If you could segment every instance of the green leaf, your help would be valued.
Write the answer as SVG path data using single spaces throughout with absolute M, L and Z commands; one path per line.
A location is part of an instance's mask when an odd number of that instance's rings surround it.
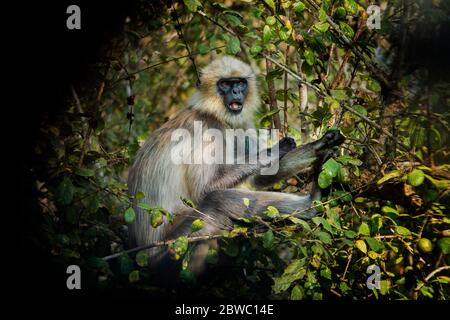
M 188 247 L 188 240 L 187 236 L 181 236 L 177 238 L 174 243 L 172 243 L 169 247 L 175 252 L 178 257 L 182 255 L 187 251 Z
M 128 278 L 130 283 L 133 283 L 139 281 L 140 277 L 139 270 L 133 270 L 133 271 L 129 273 Z
M 350 239 L 352 239 L 356 237 L 357 235 L 357 233 L 351 230 L 347 230 L 344 232 L 346 237 Z
M 354 32 L 353 28 L 344 22 L 343 21 L 339 21 L 339 26 L 342 32 L 346 36 L 349 38 L 353 38 L 354 36 Z M 375 90 L 370 89 L 373 91 Z
M 213 265 L 217 264 L 217 263 L 219 259 L 218 251 L 217 250 L 213 248 L 209 248 L 209 249 L 205 258 L 205 262 L 208 264 Z
M 269 230 L 265 232 L 263 236 L 263 248 L 271 250 L 273 247 L 275 238 L 273 233 L 272 230 Z
M 135 221 L 136 217 L 136 215 L 134 209 L 131 207 L 130 207 L 125 211 L 124 215 L 124 219 L 127 224 L 131 224 Z
M 370 236 L 370 229 L 367 223 L 363 222 L 360 226 L 358 230 L 358 234 L 360 234 L 366 236 Z
M 344 202 L 348 202 L 352 201 L 352 196 L 350 192 L 342 191 L 341 190 L 333 192 L 333 195 L 337 198 Z
M 306 7 L 304 3 L 300 1 L 298 1 L 294 3 L 293 8 L 296 13 L 299 14 L 303 12 L 305 8 Z
M 65 176 L 62 181 L 59 185 L 57 190 L 56 193 L 56 197 L 57 201 L 63 205 L 67 205 L 71 203 L 73 199 L 73 196 L 75 192 L 75 188 L 70 179 L 66 176 Z
M 439 180 L 441 179 L 435 179 L 430 176 L 426 174 L 424 176 L 435 186 L 440 190 L 445 190 L 450 188 L 450 180 L 445 179 Z
M 311 50 L 307 49 L 304 52 L 304 56 L 307 63 L 308 64 L 311 66 L 314 64 L 315 60 L 314 54 Z
M 329 175 L 327 171 L 321 171 L 318 178 L 318 183 L 320 187 L 320 188 L 324 189 L 330 186 L 332 182 L 332 176 Z
M 195 208 L 195 205 L 191 199 L 181 197 L 182 202 L 187 206 L 193 208 Z
M 258 45 L 255 45 L 250 48 L 250 53 L 253 57 L 254 56 L 260 53 L 263 49 L 262 47 Z
M 329 176 L 333 177 L 337 177 L 336 176 L 340 167 L 340 165 L 332 158 L 331 158 L 325 162 L 322 166 L 322 170 L 325 170 Z
M 302 300 L 304 296 L 304 292 L 302 287 L 298 285 L 295 285 L 291 291 L 290 301 L 291 300 Z
M 161 211 L 157 209 L 156 210 L 152 210 L 152 212 L 150 216 L 150 223 L 153 228 L 156 228 L 162 224 L 163 224 L 164 220 L 163 219 L 163 215 Z
M 268 43 L 272 38 L 272 32 L 269 25 L 265 25 L 263 29 L 263 41 L 264 43 Z
M 383 183 L 393 178 L 399 177 L 401 174 L 399 170 L 394 170 L 387 174 L 386 174 L 380 179 L 377 182 L 378 185 Z
M 362 163 L 362 161 L 360 160 L 347 155 L 343 155 L 336 158 L 336 162 L 337 161 L 345 165 L 348 164 L 350 164 L 356 166 L 360 166 Z
M 280 40 L 281 40 L 285 41 L 289 39 L 289 33 L 288 33 L 284 30 L 280 30 L 278 33 Z
M 411 235 L 411 231 L 408 229 L 402 226 L 396 226 L 395 229 L 398 234 L 404 236 L 409 236 Z
M 271 9 L 274 14 L 275 12 L 275 5 L 273 0 L 264 0 L 264 1 Z
M 108 262 L 100 258 L 95 257 L 91 257 L 86 260 L 86 264 L 88 268 L 97 269 L 109 270 L 109 266 Z
M 195 285 L 196 283 L 196 277 L 194 273 L 186 269 L 182 270 L 181 269 L 179 276 L 181 281 L 184 283 L 191 285 Z
M 367 85 L 368 89 L 374 92 L 379 92 L 381 91 L 381 87 L 379 83 L 376 80 L 372 79 L 368 79 Z
M 193 221 L 191 225 L 191 231 L 192 233 L 196 232 L 200 230 L 204 227 L 204 221 L 200 219 L 197 219 Z
M 365 238 L 365 240 L 369 245 L 372 250 L 376 252 L 380 253 L 384 247 L 383 243 L 375 239 L 371 238 Z
M 267 25 L 272 26 L 276 23 L 276 18 L 274 16 L 270 16 L 266 18 L 266 23 Z
M 442 138 L 440 133 L 436 128 L 432 127 L 431 127 L 429 137 L 431 145 L 431 147 L 434 149 L 438 149 L 441 147 L 442 143 Z
M 239 15 L 238 17 L 237 15 L 228 13 L 229 14 L 224 14 L 225 19 L 231 23 L 233 25 L 238 26 L 242 26 L 242 23 Z
M 142 250 L 136 254 L 136 258 L 135 259 L 138 266 L 143 267 L 148 266 L 149 262 L 149 256 L 147 252 L 148 251 Z
M 295 281 L 303 278 L 306 274 L 305 263 L 305 259 L 295 259 L 288 265 L 284 272 L 282 276 L 274 279 L 274 284 L 272 287 L 272 289 L 275 294 L 280 293 L 287 290 L 291 285 Z
M 137 200 L 140 200 L 144 198 L 145 196 L 145 194 L 144 193 L 140 191 L 141 192 L 137 192 L 135 195 L 135 199 Z
M 298 224 L 302 226 L 305 230 L 310 231 L 311 231 L 311 228 L 307 222 L 296 217 L 292 216 L 291 215 L 288 219 L 294 223 L 294 224 Z
M 437 243 L 444 255 L 445 254 L 450 254 L 450 237 L 445 237 L 440 239 L 439 239 Z
M 312 204 L 316 211 L 319 212 L 324 212 L 325 210 L 325 208 L 322 202 L 323 201 L 318 200 L 314 200 Z
M 351 290 L 351 288 L 346 284 L 348 283 L 342 282 L 341 282 L 339 286 L 339 288 L 343 293 L 347 293 L 346 292 Z
M 346 90 L 340 89 L 336 89 L 334 90 L 330 90 L 332 97 L 339 101 L 345 100 L 349 98 L 348 97 L 345 91 Z
M 75 174 L 80 175 L 78 176 L 89 177 L 94 176 L 95 172 L 94 170 L 85 168 L 80 168 L 75 171 Z
M 322 225 L 326 231 L 332 232 L 332 228 L 328 221 L 326 220 L 322 217 L 313 217 L 312 220 L 317 226 L 320 225 Z
M 327 31 L 329 27 L 329 23 L 327 22 L 319 22 L 315 24 L 314 23 L 314 27 L 317 31 L 322 32 L 322 33 Z
M 326 21 L 327 19 L 327 15 L 324 9 L 320 8 L 322 9 L 319 9 L 319 21 L 322 22 Z
M 352 108 L 353 109 L 357 112 L 363 115 L 363 116 L 367 116 L 368 112 L 367 111 L 363 106 L 359 105 L 355 104 L 357 105 L 353 105 Z
M 227 54 L 232 55 L 234 55 L 241 51 L 240 42 L 239 37 L 233 36 L 227 41 L 226 46 L 226 50 Z
M 279 211 L 276 207 L 270 206 L 268 206 L 266 211 L 264 213 L 267 217 L 272 218 L 274 218 L 279 215 Z
M 341 19 L 345 18 L 346 14 L 347 14 L 345 8 L 343 7 L 337 7 L 335 11 L 333 16 L 337 19 Z
M 152 208 L 149 204 L 145 203 L 138 203 L 137 206 L 142 209 L 147 210 L 147 211 L 152 210 Z
M 189 11 L 193 12 L 197 12 L 198 8 L 202 6 L 200 1 L 198 0 L 183 0 L 184 4 L 185 4 Z
M 391 207 L 387 206 L 383 206 L 382 208 L 382 212 L 388 214 L 388 213 L 392 213 L 396 215 L 399 215 L 399 212 L 395 209 Z
M 415 187 L 416 187 L 420 186 L 423 182 L 425 177 L 423 171 L 418 169 L 414 169 L 413 171 L 409 173 L 407 179 L 409 184 Z
M 355 0 L 344 0 L 344 7 L 347 12 L 351 15 L 355 15 L 357 12 L 357 4 Z
M 365 240 L 358 240 L 355 242 L 355 246 L 361 251 L 366 254 L 367 252 L 367 247 L 365 242 L 363 241 Z
M 381 280 L 380 283 L 380 294 L 385 295 L 389 292 L 390 286 L 390 280 L 388 279 L 384 280 Z
M 210 49 L 209 47 L 203 44 L 200 44 L 198 47 L 198 51 L 201 55 L 205 55 L 209 53 Z
M 329 280 L 333 279 L 332 278 L 331 270 L 327 267 L 323 267 L 320 271 L 320 273 L 321 277 L 325 278 Z
M 125 275 L 127 275 L 131 272 L 133 271 L 134 266 L 134 262 L 128 255 L 124 254 L 118 258 L 121 273 Z
M 317 236 L 322 242 L 326 244 L 330 244 L 332 243 L 332 239 L 329 233 L 323 231 L 319 231 L 317 234 Z

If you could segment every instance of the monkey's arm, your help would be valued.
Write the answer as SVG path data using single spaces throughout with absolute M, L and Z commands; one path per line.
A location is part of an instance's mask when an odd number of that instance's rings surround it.
M 279 160 L 279 168 L 276 174 L 269 175 L 259 174 L 254 175 L 251 179 L 251 183 L 257 187 L 265 187 L 299 173 L 304 173 L 313 171 L 320 165 L 329 158 L 332 153 L 334 148 L 342 143 L 345 139 L 339 131 L 337 130 L 326 133 L 321 139 L 296 148 L 285 155 Z
M 247 164 L 225 165 L 219 167 L 215 176 L 205 188 L 202 193 L 203 195 L 215 190 L 231 188 L 238 185 L 250 177 L 252 177 L 252 182 L 255 186 L 260 187 L 269 185 L 298 173 L 313 170 L 313 166 L 323 162 L 324 158 L 330 155 L 330 150 L 344 141 L 344 138 L 338 130 L 327 132 L 320 140 L 292 149 L 293 147 L 291 139 L 283 139 L 280 143 L 279 147 L 281 160 L 276 160 L 269 165 L 263 165 L 259 162 L 256 164 Z M 268 175 L 271 171 L 275 171 L 275 173 Z M 267 153 L 267 150 L 260 153 Z

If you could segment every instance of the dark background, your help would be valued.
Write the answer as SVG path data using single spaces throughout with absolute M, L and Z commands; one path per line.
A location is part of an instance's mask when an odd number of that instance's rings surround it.
M 11 224 L 16 226 L 12 235 L 17 243 L 12 245 L 13 253 L 17 254 L 16 263 L 10 265 L 10 271 L 14 274 L 6 280 L 11 281 L 11 290 L 19 297 L 27 296 L 33 299 L 40 299 L 46 296 L 58 299 L 65 295 L 73 295 L 78 293 L 67 291 L 65 284 L 65 268 L 52 264 L 48 253 L 39 251 L 31 240 L 35 234 L 34 226 L 38 224 L 40 218 L 36 204 L 31 172 L 34 160 L 33 148 L 34 140 L 38 135 L 41 118 L 44 114 L 55 118 L 64 108 L 66 99 L 70 94 L 70 84 L 92 82 L 95 76 L 89 72 L 91 66 L 101 56 L 103 47 L 119 32 L 126 15 L 133 12 L 133 1 L 119 2 L 97 0 L 95 1 L 54 1 L 22 3 L 4 13 L 12 20 L 8 24 L 8 39 L 6 49 L 15 63 L 8 65 L 12 78 L 8 78 L 14 93 L 10 96 L 11 100 L 8 104 L 6 121 L 7 126 L 6 135 L 17 137 L 12 140 L 4 139 L 11 143 L 8 159 L 17 170 L 11 177 L 15 186 L 12 199 L 8 200 L 14 210 L 11 214 Z M 72 4 L 79 5 L 81 9 L 81 30 L 70 30 L 66 29 L 67 7 Z

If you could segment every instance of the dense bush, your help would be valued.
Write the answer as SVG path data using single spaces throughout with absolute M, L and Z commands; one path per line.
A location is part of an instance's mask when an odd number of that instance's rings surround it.
M 127 170 L 137 150 L 149 134 L 185 105 L 195 89 L 198 67 L 203 66 L 216 56 L 225 54 L 238 56 L 258 70 L 263 104 L 259 110 L 257 127 L 276 127 L 302 144 L 318 138 L 330 127 L 339 127 L 347 138 L 340 155 L 326 163 L 319 177 L 319 184 L 328 195 L 315 205 L 321 214 L 307 222 L 288 215 L 280 215 L 275 207 L 268 207 L 266 220 L 243 221 L 221 239 L 221 252 L 230 258 L 231 267 L 206 284 L 198 284 L 192 274 L 185 270 L 179 274 L 189 290 L 196 291 L 200 285 L 204 293 L 222 297 L 294 299 L 320 299 L 343 297 L 354 299 L 449 299 L 450 218 L 448 212 L 450 181 L 448 134 L 450 82 L 437 61 L 440 56 L 428 46 L 428 34 L 445 35 L 450 11 L 447 3 L 438 1 L 381 1 L 381 29 L 366 29 L 368 2 L 351 0 L 259 1 L 213 1 L 183 0 L 159 6 L 157 19 L 146 14 L 154 7 L 145 1 L 139 2 L 139 14 L 127 18 L 123 25 L 124 32 L 107 44 L 103 59 L 92 67 L 99 76 L 95 86 L 75 84 L 65 112 L 55 121 L 44 118 L 34 151 L 41 159 L 33 168 L 43 221 L 38 227 L 43 247 L 60 265 L 77 264 L 89 272 L 89 288 L 153 290 L 152 279 L 157 276 L 147 270 L 148 258 L 145 251 L 128 253 L 106 261 L 100 258 L 128 249 L 126 225 L 135 219 L 126 185 Z M 272 190 L 295 193 L 308 189 L 307 177 L 293 177 L 273 185 Z M 369 290 L 366 284 L 370 264 L 381 269 L 381 288 Z M 188 238 L 181 238 L 171 245 L 180 252 L 180 259 L 189 259 Z M 211 249 L 207 263 L 213 268 L 219 254 Z M 160 214 L 153 208 L 148 208 L 150 215 Z

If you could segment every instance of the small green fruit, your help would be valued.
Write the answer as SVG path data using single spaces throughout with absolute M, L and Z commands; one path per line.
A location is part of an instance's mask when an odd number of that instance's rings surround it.
M 421 238 L 417 243 L 419 251 L 422 253 L 428 253 L 432 252 L 433 248 L 433 244 L 432 243 L 429 239 L 425 238 Z

